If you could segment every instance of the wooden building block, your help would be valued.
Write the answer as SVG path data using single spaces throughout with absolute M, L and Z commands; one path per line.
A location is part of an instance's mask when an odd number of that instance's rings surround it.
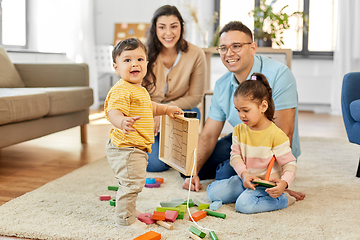
M 170 230 L 173 230 L 174 228 L 172 224 L 170 223 L 165 222 L 160 220 L 159 220 L 155 222 L 157 223 L 157 224 L 166 228 Z
M 111 206 L 116 206 L 116 199 L 111 199 L 109 203 L 110 203 Z
M 210 205 L 211 204 L 200 203 L 198 206 L 198 210 L 208 209 Z
M 206 233 L 205 233 L 193 226 L 191 226 L 189 230 L 191 232 L 197 236 L 203 238 L 206 236 Z
M 193 220 L 197 222 L 199 220 L 205 217 L 206 217 L 207 213 L 204 211 L 198 211 L 195 213 L 190 216 L 189 215 L 189 220 L 192 221 L 191 217 L 192 215 L 192 218 L 195 219 Z
M 156 177 L 155 176 L 155 181 L 162 183 L 164 182 L 164 178 Z
M 175 222 L 175 221 L 177 218 L 179 214 L 177 211 L 175 211 L 167 210 L 165 213 L 165 220 L 171 222 Z
M 184 219 L 185 212 L 180 212 L 176 219 Z
M 212 240 L 219 240 L 217 236 L 214 231 L 209 231 L 209 234 Z
M 212 210 L 218 210 L 222 205 L 222 201 L 215 201 L 211 203 L 209 209 Z
M 165 212 L 154 211 L 153 214 L 152 218 L 155 220 L 163 220 L 161 221 L 165 220 Z
M 175 202 L 177 201 L 171 201 L 169 202 L 160 202 L 160 206 L 163 207 L 176 207 L 183 204 L 183 201 L 179 202 L 181 201 Z
M 197 199 L 193 199 L 193 201 L 194 205 L 198 206 L 201 202 Z
M 211 211 L 207 209 L 203 210 L 208 214 L 206 215 L 213 216 L 225 219 L 226 218 L 226 214 L 217 212 Z
M 111 196 L 109 195 L 99 195 L 99 199 L 102 201 L 107 201 L 111 200 Z
M 108 186 L 108 190 L 115 191 L 117 191 L 119 187 L 117 186 Z
M 195 118 L 186 118 L 181 115 L 176 115 L 176 119 L 172 119 L 167 116 L 162 116 L 161 123 L 160 141 L 159 148 L 159 159 L 173 168 L 187 176 L 190 176 L 194 161 L 195 161 L 196 157 L 194 154 L 194 149 L 197 148 L 199 131 L 199 120 Z
M 140 221 L 145 223 L 146 224 L 152 224 L 156 222 L 156 220 L 152 219 L 153 215 L 150 213 L 143 213 L 139 215 L 138 215 L 137 219 Z
M 160 240 L 161 238 L 161 234 L 153 231 L 150 231 L 133 239 L 134 240 Z
M 193 239 L 194 240 L 201 240 L 203 239 L 199 237 L 193 233 L 189 231 L 189 237 Z
M 189 202 L 188 205 L 189 203 L 189 207 L 193 207 L 194 205 L 193 201 L 191 200 L 193 199 L 189 199 L 189 201 L 186 200 L 186 201 L 182 203 L 182 204 L 187 206 L 187 202 Z

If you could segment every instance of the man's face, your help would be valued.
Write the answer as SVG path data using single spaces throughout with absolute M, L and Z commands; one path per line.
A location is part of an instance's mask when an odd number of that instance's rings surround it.
M 228 51 L 224 54 L 220 54 L 221 59 L 223 63 L 228 70 L 236 75 L 244 76 L 246 78 L 250 72 L 252 67 L 253 62 L 253 58 L 256 51 L 256 43 L 253 43 L 251 38 L 244 33 L 236 30 L 237 31 L 230 31 L 222 33 L 219 39 L 220 44 L 219 47 L 226 47 Z M 233 52 L 229 46 L 234 45 L 242 45 L 241 50 L 237 52 Z M 243 43 L 250 43 L 252 44 L 241 44 Z

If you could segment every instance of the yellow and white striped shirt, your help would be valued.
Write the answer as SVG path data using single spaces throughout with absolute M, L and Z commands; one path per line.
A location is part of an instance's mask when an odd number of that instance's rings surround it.
M 106 118 L 109 122 L 108 111 L 115 109 L 121 111 L 125 116 L 130 117 L 140 116 L 141 118 L 134 123 L 133 127 L 136 131 L 124 134 L 122 130 L 115 127 L 110 131 L 110 137 L 113 144 L 119 147 L 134 147 L 151 153 L 151 146 L 154 142 L 154 126 L 152 102 L 150 97 L 146 89 L 142 87 L 138 87 L 122 79 L 120 79 L 110 90 L 105 100 L 104 107 Z

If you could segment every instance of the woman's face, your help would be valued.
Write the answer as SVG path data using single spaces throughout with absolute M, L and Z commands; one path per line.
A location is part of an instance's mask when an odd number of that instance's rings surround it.
M 175 15 L 172 15 L 168 16 L 161 16 L 157 19 L 156 26 L 156 31 L 157 37 L 161 43 L 164 47 L 169 49 L 174 48 L 177 42 L 179 41 L 181 33 L 181 25 L 179 20 Z

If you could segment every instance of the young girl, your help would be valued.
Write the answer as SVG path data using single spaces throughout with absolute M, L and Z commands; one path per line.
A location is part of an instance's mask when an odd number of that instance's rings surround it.
M 272 91 L 266 78 L 263 74 L 257 73 L 253 73 L 250 80 L 246 80 L 240 84 L 234 94 L 234 104 L 242 123 L 236 126 L 233 131 L 230 162 L 237 174 L 228 179 L 220 180 L 214 182 L 208 186 L 207 191 L 208 196 L 211 201 L 221 200 L 224 203 L 231 203 L 235 202 L 235 209 L 240 212 L 248 214 L 283 209 L 295 202 L 295 198 L 284 192 L 290 185 L 294 178 L 296 170 L 296 160 L 291 151 L 289 140 L 285 133 L 272 122 L 275 110 L 272 96 Z M 276 187 L 268 188 L 252 183 L 253 180 L 260 179 L 264 179 L 268 165 L 273 156 L 277 157 L 269 179 L 276 183 Z
M 141 191 L 145 184 L 146 176 L 146 169 L 148 156 L 146 152 L 151 152 L 151 146 L 154 142 L 154 133 L 153 135 L 154 123 L 153 116 L 166 115 L 175 118 L 174 114 L 183 114 L 183 112 L 179 107 L 156 103 L 151 101 L 147 90 L 141 86 L 141 82 L 147 71 L 147 56 L 145 47 L 138 39 L 130 38 L 120 42 L 114 47 L 112 55 L 114 71 L 122 77 L 110 90 L 104 104 L 104 109 L 107 119 L 111 122 L 114 127 L 110 133 L 110 138 L 106 146 L 106 152 L 108 161 L 118 180 L 119 187 L 116 198 L 116 221 L 119 226 L 126 226 L 136 229 L 146 228 L 145 224 L 136 219 L 140 212 L 136 210 L 136 200 L 138 195 Z

